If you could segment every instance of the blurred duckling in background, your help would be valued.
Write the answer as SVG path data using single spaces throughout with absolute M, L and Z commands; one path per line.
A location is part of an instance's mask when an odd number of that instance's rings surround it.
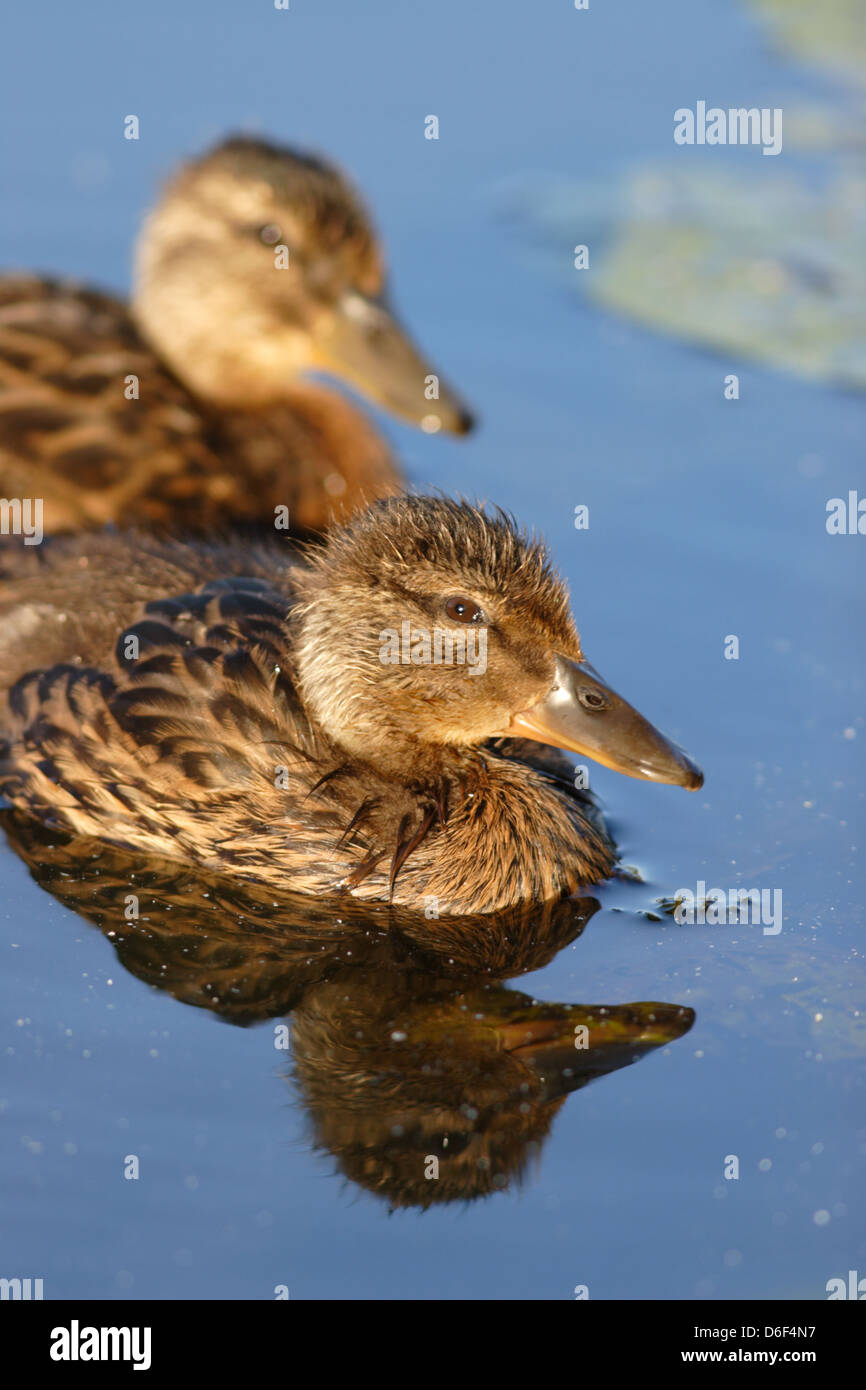
M 472 426 L 468 412 L 417 349 L 388 308 L 381 250 L 364 208 L 342 174 L 326 162 L 256 139 L 235 136 L 188 165 L 169 184 L 139 236 L 132 304 L 72 283 L 19 274 L 0 278 L 0 496 L 42 498 L 46 533 L 102 527 L 105 523 L 202 531 L 228 522 L 274 522 L 276 507 L 287 507 L 292 531 L 318 531 L 374 499 L 401 491 L 402 477 L 388 447 L 364 414 L 339 392 L 301 378 L 307 370 L 324 371 L 357 387 L 385 409 L 426 429 L 464 433 Z
M 187 543 L 112 534 L 56 541 L 22 556 L 20 573 L 0 590 L 0 666 L 9 689 L 0 757 L 0 788 L 16 807 L 50 825 L 126 847 L 312 894 L 344 893 L 440 914 L 484 913 L 565 896 L 610 875 L 616 852 L 590 797 L 574 788 L 570 762 L 549 749 L 573 750 L 633 776 L 697 789 L 703 778 L 693 762 L 616 694 L 586 663 L 563 584 L 542 544 L 521 534 L 507 515 L 438 496 L 383 499 L 298 557 L 276 542 Z

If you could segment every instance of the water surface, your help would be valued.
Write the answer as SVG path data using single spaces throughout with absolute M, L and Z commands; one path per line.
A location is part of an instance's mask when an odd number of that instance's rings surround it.
M 434 12 L 385 0 L 359 8 L 340 0 L 278 12 L 223 0 L 177 8 L 160 0 L 146 7 L 18 12 L 2 80 L 3 128 L 16 134 L 1 150 L 3 262 L 72 273 L 121 290 L 127 284 L 129 240 L 157 182 L 181 156 L 241 125 L 327 151 L 355 173 L 387 238 L 398 305 L 449 376 L 477 406 L 484 428 L 468 442 L 433 439 L 387 424 L 415 482 L 494 499 L 545 534 L 566 576 L 588 656 L 609 681 L 702 762 L 707 783 L 696 796 L 592 770 L 624 853 L 643 881 L 606 884 L 582 933 L 512 987 L 540 1002 L 605 1005 L 654 1000 L 696 1011 L 690 1032 L 565 1099 L 524 1181 L 473 1202 L 397 1211 L 340 1173 L 335 1157 L 312 1143 L 311 1122 L 269 1021 L 235 1027 L 120 965 L 109 937 L 34 883 L 20 858 L 4 847 L 0 988 L 0 1222 L 4 1277 L 43 1277 L 47 1297 L 271 1298 L 281 1284 L 296 1298 L 566 1298 L 584 1284 L 593 1298 L 823 1298 L 827 1279 L 863 1267 L 862 895 L 855 868 L 863 817 L 862 537 L 827 535 L 825 502 L 863 484 L 863 397 L 641 327 L 577 292 L 567 278 L 573 244 L 587 240 L 577 204 L 558 277 L 502 213 L 501 192 L 543 174 L 617 186 L 637 168 L 673 158 L 672 111 L 703 98 L 731 106 L 841 101 L 828 73 L 785 56 L 747 9 L 692 0 L 610 9 L 441 0 Z M 681 927 L 656 911 L 656 899 L 697 884 L 781 890 L 784 916 L 777 936 L 754 926 Z M 773 160 L 755 151 L 712 151 L 729 177 L 756 163 L 769 193 L 790 176 L 818 188 L 825 158 L 792 150 Z M 141 142 L 122 140 L 122 117 L 140 114 Z M 439 143 L 422 139 L 427 113 L 440 115 Z M 740 400 L 723 399 L 726 373 L 740 374 Z M 140 1156 L 140 1180 L 122 1178 L 128 1154 Z M 573 528 L 577 505 L 590 506 L 590 529 Z M 739 636 L 739 661 L 723 659 L 727 636 Z M 739 1158 L 739 1180 L 724 1180 L 727 1156 Z

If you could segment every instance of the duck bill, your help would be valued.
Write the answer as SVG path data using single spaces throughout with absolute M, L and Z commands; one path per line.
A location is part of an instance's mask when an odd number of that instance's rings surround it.
M 527 738 L 587 756 L 604 765 L 632 777 L 682 786 L 694 791 L 703 785 L 703 773 L 685 752 L 669 740 L 605 683 L 591 667 L 557 654 L 554 683 L 545 697 L 530 709 L 513 717 L 507 732 L 509 736 Z
M 696 1017 L 691 1009 L 664 1003 L 640 1002 L 622 1005 L 536 1005 L 522 1010 L 512 1009 L 510 1015 L 495 1024 L 498 1046 L 536 1074 L 542 1086 L 541 1100 L 553 1101 L 597 1078 L 635 1062 L 654 1049 L 672 1044 L 690 1030 Z
M 458 434 L 466 434 L 473 426 L 472 416 L 457 396 L 444 384 L 381 299 L 370 298 L 352 291 L 341 298 L 333 316 L 317 336 L 311 365 L 347 380 L 384 408 L 431 433 L 443 430 Z

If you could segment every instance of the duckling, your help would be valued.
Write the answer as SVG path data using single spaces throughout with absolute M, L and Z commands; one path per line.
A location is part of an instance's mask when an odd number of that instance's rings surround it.
M 616 852 L 591 800 L 574 790 L 569 761 L 534 744 L 582 753 L 632 776 L 698 788 L 703 777 L 693 762 L 611 689 L 586 663 L 565 588 L 542 542 L 524 535 L 505 513 L 440 496 L 383 499 L 330 533 L 325 544 L 292 554 L 274 541 L 190 542 L 117 534 L 61 539 L 27 555 L 0 600 L 0 670 L 7 673 L 6 743 L 0 748 L 0 791 L 17 807 L 48 824 L 136 850 L 312 894 L 342 893 L 437 915 L 486 913 L 566 896 L 611 874 Z
M 227 522 L 274 522 L 276 507 L 286 507 L 292 531 L 318 531 L 373 499 L 401 491 L 401 474 L 385 443 L 365 415 L 338 392 L 300 378 L 306 370 L 325 371 L 356 386 L 386 409 L 429 430 L 468 431 L 470 414 L 418 351 L 387 306 L 381 251 L 364 207 L 340 172 L 321 160 L 255 138 L 233 137 L 186 166 L 169 184 L 139 236 L 132 303 L 64 281 L 17 275 L 0 278 L 0 496 L 42 498 L 45 533 L 119 525 L 207 530 Z

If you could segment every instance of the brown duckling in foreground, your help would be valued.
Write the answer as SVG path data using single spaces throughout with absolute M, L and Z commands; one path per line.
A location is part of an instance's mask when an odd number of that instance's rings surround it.
M 171 181 L 140 234 L 132 304 L 69 282 L 18 274 L 0 278 L 0 497 L 42 497 L 45 533 L 118 525 L 205 530 L 229 521 L 274 521 L 275 507 L 287 505 L 292 530 L 320 530 L 374 499 L 403 490 L 399 468 L 368 418 L 340 393 L 300 378 L 305 369 L 322 370 L 350 382 L 390 411 L 427 429 L 464 433 L 472 424 L 465 409 L 445 385 L 426 385 L 435 375 L 393 316 L 385 300 L 382 254 L 364 208 L 340 172 L 320 160 L 257 139 L 233 137 L 188 165 Z
M 634 776 L 696 788 L 703 780 L 695 765 L 607 686 L 585 662 L 565 590 L 543 546 L 519 533 L 509 517 L 447 498 L 405 497 L 382 500 L 301 557 L 276 543 L 190 544 L 122 534 L 62 540 L 26 554 L 0 596 L 0 666 L 10 687 L 0 756 L 0 788 L 15 806 L 47 823 L 118 845 L 310 893 L 347 892 L 365 900 L 388 900 L 431 915 L 486 912 L 567 895 L 610 874 L 616 854 L 590 800 L 571 786 L 569 765 L 535 744 L 577 751 Z

